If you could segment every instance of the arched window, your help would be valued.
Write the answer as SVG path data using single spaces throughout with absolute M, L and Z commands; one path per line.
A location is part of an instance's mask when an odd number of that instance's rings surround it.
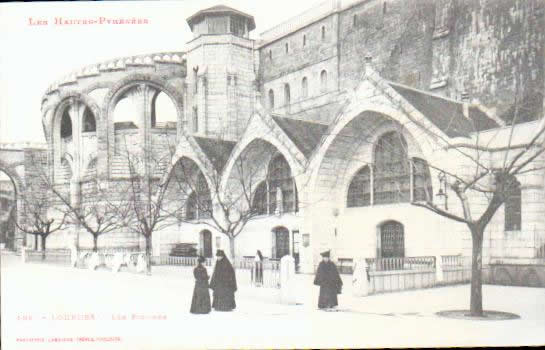
M 269 60 L 273 61 L 272 60 L 272 51 L 270 48 L 269 53 Z
M 253 209 L 257 215 L 263 215 L 268 213 L 267 202 L 267 183 L 266 181 L 262 181 L 257 187 L 255 191 L 252 206 Z
M 204 175 L 201 172 L 198 177 L 197 181 L 192 192 L 188 197 L 186 205 L 186 220 L 204 219 L 211 217 L 212 204 L 211 199 L 210 192 Z
M 192 192 L 189 196 L 187 200 L 186 207 L 186 220 L 193 220 L 197 219 L 197 198 L 196 192 Z
M 306 35 L 303 35 L 303 47 L 306 46 Z
M 285 52 L 288 53 L 289 51 L 289 44 L 287 43 L 285 43 Z
M 348 189 L 347 200 L 347 207 L 358 207 L 367 206 L 371 204 L 371 198 L 370 181 L 371 177 L 370 170 L 369 166 L 364 166 L 355 174 L 351 181 Z
M 356 27 L 357 25 L 357 14 L 354 14 L 353 17 L 353 26 Z
M 520 184 L 515 177 L 511 176 L 506 181 L 506 198 L 504 208 L 504 227 L 505 231 L 517 231 L 521 229 L 521 191 Z
M 96 132 L 96 121 L 94 116 L 88 107 L 86 107 L 84 112 L 83 123 L 83 132 Z
M 72 122 L 70 116 L 68 112 L 68 109 L 66 109 L 63 114 L 62 116 L 61 123 L 61 127 L 60 134 L 61 138 L 67 138 L 72 136 Z
M 273 158 L 269 164 L 268 171 L 269 201 L 269 213 L 296 212 L 298 209 L 298 204 L 297 193 L 294 179 L 293 179 L 289 165 L 284 157 L 280 154 L 279 154 Z
M 307 98 L 308 96 L 308 81 L 306 77 L 303 77 L 301 87 L 301 92 L 302 98 Z
M 380 137 L 376 145 L 374 153 L 374 204 L 382 204 L 406 202 L 410 202 L 410 175 L 409 164 L 407 156 L 407 145 L 405 139 L 396 131 L 387 133 Z
M 270 109 L 274 109 L 275 105 L 274 97 L 274 93 L 273 89 L 270 89 L 268 93 L 269 103 L 269 107 Z
M 284 102 L 285 106 L 289 106 L 290 104 L 291 99 L 290 92 L 290 87 L 288 83 L 284 84 Z
M 326 70 L 322 70 L 320 76 L 321 92 L 326 92 L 327 90 L 327 72 Z
M 321 36 L 322 40 L 325 40 L 325 36 L 326 30 L 325 26 L 322 26 L 321 29 Z
M 413 158 L 412 164 L 413 168 L 413 201 L 432 201 L 433 197 L 433 193 L 429 168 L 427 163 L 425 160 L 418 158 Z

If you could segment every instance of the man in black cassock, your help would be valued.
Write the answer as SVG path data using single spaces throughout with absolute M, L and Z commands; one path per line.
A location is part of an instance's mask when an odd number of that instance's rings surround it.
M 338 305 L 337 294 L 341 294 L 342 282 L 336 266 L 329 258 L 331 253 L 327 251 L 320 254 L 323 260 L 319 263 L 314 282 L 314 284 L 320 286 L 318 306 L 319 309 L 328 309 L 333 308 Z
M 210 287 L 213 291 L 213 300 L 212 307 L 217 311 L 232 311 L 236 307 L 234 295 L 237 289 L 236 278 L 234 269 L 223 251 L 224 250 L 218 250 L 216 254 L 218 259 L 216 263 L 210 283 Z

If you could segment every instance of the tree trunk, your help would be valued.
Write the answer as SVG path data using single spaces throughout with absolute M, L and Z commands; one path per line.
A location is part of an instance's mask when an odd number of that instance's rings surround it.
M 46 240 L 47 236 L 43 235 L 41 236 L 42 246 L 41 248 L 42 252 L 42 260 L 45 260 L 46 256 Z
M 229 236 L 229 241 L 230 251 L 231 259 L 234 261 L 232 261 L 234 264 L 235 256 L 235 237 Z
M 472 235 L 472 268 L 470 296 L 470 312 L 471 316 L 483 316 L 482 297 L 482 249 L 484 228 L 478 227 L 470 227 Z
M 152 244 L 151 235 L 147 235 L 146 237 L 145 235 L 146 241 L 146 245 L 145 250 L 146 256 L 147 274 L 150 275 L 151 275 L 151 258 Z
M 98 239 L 98 235 L 93 235 L 93 252 L 97 252 L 98 251 L 97 244 Z

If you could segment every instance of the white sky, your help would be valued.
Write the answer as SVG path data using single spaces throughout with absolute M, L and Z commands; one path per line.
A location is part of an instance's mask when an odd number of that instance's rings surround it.
M 0 4 L 0 142 L 36 141 L 45 142 L 41 121 L 40 104 L 44 92 L 50 84 L 71 72 L 84 66 L 119 57 L 168 51 L 183 51 L 186 42 L 193 38 L 185 19 L 200 9 L 222 4 L 235 8 L 254 16 L 257 25 L 252 37 L 310 8 L 321 0 L 180 0 L 176 1 L 131 1 L 27 3 Z M 78 19 L 99 17 L 118 18 L 148 18 L 149 25 L 81 25 L 59 26 L 53 24 L 55 17 Z M 49 20 L 46 26 L 29 26 L 29 18 Z

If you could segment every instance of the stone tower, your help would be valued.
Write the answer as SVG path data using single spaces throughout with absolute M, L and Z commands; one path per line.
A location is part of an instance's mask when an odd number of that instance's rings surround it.
M 252 16 L 228 7 L 221 5 L 199 11 L 187 19 L 189 25 L 195 37 L 187 44 L 187 98 L 186 111 L 188 132 L 195 135 L 213 137 L 229 140 L 236 140 L 242 133 L 253 111 L 256 91 L 255 86 L 256 73 L 254 54 L 254 41 L 249 38 L 249 32 L 255 28 L 255 23 Z

